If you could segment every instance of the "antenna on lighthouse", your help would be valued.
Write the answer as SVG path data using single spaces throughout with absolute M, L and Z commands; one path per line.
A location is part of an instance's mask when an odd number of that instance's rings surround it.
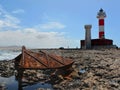
M 104 18 L 106 18 L 106 14 L 102 8 L 101 8 L 98 13 L 97 16 L 97 17 L 99 20 L 98 24 L 99 22 L 99 39 L 105 39 L 104 24 Z

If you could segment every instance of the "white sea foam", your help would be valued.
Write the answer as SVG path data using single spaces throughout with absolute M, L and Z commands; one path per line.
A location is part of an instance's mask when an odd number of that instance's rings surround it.
M 22 52 L 18 51 L 15 51 L 9 50 L 0 50 L 0 60 L 9 60 L 13 59 Z

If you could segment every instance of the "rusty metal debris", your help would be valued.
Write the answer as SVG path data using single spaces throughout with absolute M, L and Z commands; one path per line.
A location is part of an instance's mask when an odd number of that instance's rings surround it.
M 49 54 L 43 51 L 38 52 L 40 53 L 36 52 L 33 52 L 29 50 L 27 50 L 23 45 L 22 49 L 22 53 L 18 56 L 15 58 L 15 66 L 17 69 L 21 69 L 19 68 L 24 69 L 58 69 L 63 68 L 63 69 L 67 68 L 72 67 L 73 62 L 74 64 L 73 60 L 66 58 L 64 58 L 60 56 L 53 54 Z
M 53 54 L 49 54 L 43 51 L 38 52 L 34 52 L 30 50 L 27 50 L 23 45 L 22 49 L 22 53 L 15 58 L 15 69 L 17 70 L 16 79 L 16 81 L 17 79 L 19 83 L 18 84 L 19 90 L 22 90 L 22 88 L 24 85 L 24 81 L 22 79 L 24 76 L 24 72 L 26 69 L 30 69 L 31 71 L 31 69 L 35 70 L 38 69 L 42 70 L 43 68 L 43 70 L 48 69 L 53 69 L 56 71 L 53 73 L 51 73 L 50 78 L 53 83 L 53 81 L 55 82 L 59 80 L 52 80 L 55 79 L 56 76 L 61 75 L 61 76 L 66 78 L 68 75 L 68 78 L 72 70 L 71 67 L 72 69 L 72 65 L 74 62 L 73 60 L 66 58 L 62 58 L 64 57 Z

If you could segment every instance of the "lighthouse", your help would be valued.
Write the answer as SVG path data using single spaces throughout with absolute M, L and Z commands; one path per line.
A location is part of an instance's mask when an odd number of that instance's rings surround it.
M 105 39 L 104 24 L 104 18 L 106 18 L 106 13 L 102 10 L 104 9 L 100 9 L 97 15 L 99 27 L 99 39 Z
M 103 9 L 100 9 L 98 13 L 97 14 L 99 29 L 99 33 L 98 31 L 99 35 L 99 38 L 91 39 L 91 27 L 93 26 L 89 25 L 85 25 L 85 32 L 86 30 L 85 36 L 85 40 L 81 40 L 80 42 L 81 44 L 80 43 L 81 49 L 97 49 L 106 48 L 104 49 L 109 48 L 107 49 L 112 48 L 116 48 L 116 45 L 113 45 L 113 41 L 114 40 L 105 38 L 105 33 L 104 28 L 105 24 L 104 23 L 104 19 L 106 18 L 106 14 Z

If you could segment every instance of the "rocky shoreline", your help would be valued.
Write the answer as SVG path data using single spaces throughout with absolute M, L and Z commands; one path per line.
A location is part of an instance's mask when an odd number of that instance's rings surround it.
M 111 50 L 105 49 L 101 50 L 67 50 L 51 51 L 57 53 L 60 55 L 73 59 L 75 62 L 73 65 L 74 71 L 72 74 L 72 79 L 70 80 L 65 79 L 58 76 L 59 77 L 53 77 L 53 81 L 57 80 L 54 83 L 48 79 L 52 79 L 52 77 L 49 77 L 49 73 L 53 72 L 49 70 L 44 71 L 38 70 L 34 71 L 25 71 L 26 78 L 27 76 L 31 76 L 32 80 L 36 80 L 36 82 L 41 80 L 42 81 L 45 83 L 47 82 L 52 83 L 54 89 L 57 90 L 120 90 L 120 50 L 114 49 L 109 49 Z M 14 61 L 15 60 L 10 60 L 8 61 L 0 61 L 0 76 L 3 77 L 7 77 L 11 76 L 15 74 Z M 49 52 L 51 53 L 50 50 Z M 30 79 L 29 77 L 28 79 Z
M 6 60 L 2 60 L 4 61 L 0 61 L 0 76 L 3 77 L 9 77 L 14 75 L 14 69 L 15 71 L 14 64 L 14 60 L 8 60 L 10 61 Z

